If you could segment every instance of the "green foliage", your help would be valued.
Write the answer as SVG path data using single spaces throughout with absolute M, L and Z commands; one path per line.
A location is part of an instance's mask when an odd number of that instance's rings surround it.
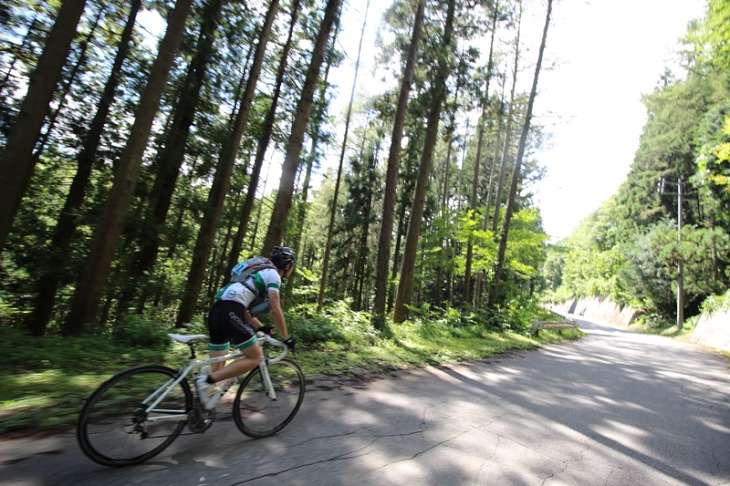
M 619 278 L 625 287 L 631 289 L 632 304 L 640 309 L 645 309 L 652 313 L 660 313 L 668 315 L 672 308 L 675 297 L 672 291 L 673 271 L 667 262 L 660 261 L 657 257 L 661 249 L 661 243 L 667 239 L 667 231 L 672 231 L 665 225 L 655 227 L 653 231 L 636 239 L 632 244 L 625 246 L 623 252 L 626 263 L 622 268 L 619 274 Z
M 163 349 L 169 344 L 170 340 L 167 334 L 170 330 L 169 326 L 162 322 L 146 318 L 138 314 L 127 314 L 121 318 L 119 322 L 112 328 L 112 336 L 115 343 L 122 346 L 135 347 L 142 347 L 152 349 Z
M 701 306 L 701 312 L 704 314 L 711 314 L 715 312 L 727 311 L 730 310 L 730 289 L 721 295 L 712 295 L 707 298 L 703 302 Z
M 538 274 L 538 269 L 543 263 L 545 259 L 545 243 L 549 237 L 545 234 L 540 225 L 539 211 L 533 208 L 517 211 L 513 216 L 509 236 L 509 241 L 506 258 L 507 266 L 519 280 L 529 280 Z
M 661 78 L 664 82 L 643 99 L 648 116 L 630 172 L 616 195 L 580 224 L 576 232 L 555 251 L 549 267 L 550 292 L 545 295 L 554 300 L 564 300 L 571 297 L 605 295 L 620 304 L 629 304 L 640 312 L 640 325 L 650 329 L 674 325 L 679 262 L 682 266 L 685 313 L 690 318 L 698 313 L 701 302 L 711 296 L 724 293 L 730 283 L 728 253 L 730 225 L 730 149 L 730 106 L 727 101 L 730 90 L 727 50 L 730 33 L 727 22 L 730 12 L 726 1 L 709 0 L 707 21 L 690 25 L 686 62 L 689 68 L 684 80 L 669 74 Z M 684 204 L 678 209 L 678 184 L 681 180 Z M 682 216 L 681 236 L 677 232 L 678 211 Z
M 490 314 L 482 309 L 467 307 L 463 309 L 451 306 L 450 302 L 445 302 L 445 307 L 432 306 L 426 303 L 417 306 L 409 306 L 410 320 L 422 324 L 421 332 L 425 332 L 424 337 L 434 338 L 447 335 L 453 337 L 475 336 L 490 329 Z M 492 329 L 499 329 L 498 325 Z
M 78 167 L 79 148 L 96 139 L 89 125 L 98 109 L 105 84 L 112 68 L 130 7 L 114 1 L 106 5 L 98 28 L 89 36 L 98 5 L 82 18 L 72 52 L 81 53 L 79 42 L 90 42 L 75 79 L 67 75 L 69 93 L 56 93 L 58 112 L 0 262 L 0 325 L 23 326 L 33 309 L 43 273 L 52 272 L 59 282 L 50 282 L 48 316 L 36 330 L 57 335 L 63 328 L 83 266 L 102 263 L 86 260 L 136 113 L 158 110 L 121 234 L 103 291 L 98 332 L 124 344 L 155 347 L 161 344 L 175 314 L 188 285 L 200 288 L 199 309 L 203 309 L 216 289 L 231 247 L 251 173 L 246 163 L 257 149 L 272 93 L 257 94 L 240 144 L 241 150 L 204 270 L 191 272 L 191 262 L 209 201 L 211 180 L 241 97 L 263 10 L 234 2 L 224 6 L 223 20 L 216 28 L 209 60 L 197 39 L 204 26 L 211 26 L 213 17 L 201 2 L 195 6 L 159 106 L 138 107 L 155 55 L 159 32 L 137 23 L 129 51 L 114 79 L 118 81 L 99 140 L 88 145 L 96 160 L 80 191 L 70 190 L 85 171 Z M 463 52 L 463 57 L 442 75 L 462 87 L 459 95 L 449 99 L 442 117 L 451 121 L 434 148 L 433 185 L 427 191 L 413 296 L 445 307 L 445 298 L 461 299 L 466 269 L 466 247 L 472 247 L 471 274 L 485 295 L 496 253 L 496 234 L 481 229 L 488 182 L 486 171 L 473 181 L 477 137 L 456 130 L 462 111 L 474 109 L 476 100 L 493 106 L 495 118 L 503 115 L 496 98 L 482 100 L 485 68 L 475 47 Z M 336 225 L 326 291 L 328 299 L 352 298 L 352 307 L 365 310 L 370 306 L 383 186 L 381 168 L 392 128 L 395 99 L 393 91 L 356 105 L 335 218 Z M 432 102 L 433 69 L 448 53 L 440 49 L 445 5 L 426 10 L 425 27 L 404 129 L 408 141 L 399 159 L 396 218 L 390 256 L 396 269 L 401 261 L 395 250 L 404 238 L 426 134 L 425 125 Z M 300 256 L 296 278 L 286 286 L 282 301 L 287 309 L 312 303 L 318 296 L 335 176 L 331 171 L 318 188 L 295 195 L 282 243 L 297 246 Z M 6 134 L 17 112 L 27 78 L 36 63 L 60 2 L 11 1 L 0 24 L 0 35 L 18 42 L 18 49 L 0 59 L 7 81 L 0 104 L 0 131 Z M 513 229 L 507 262 L 508 293 L 532 293 L 538 279 L 544 243 L 538 215 L 528 196 L 520 195 Z M 301 94 L 301 81 L 311 59 L 312 41 L 318 33 L 322 12 L 313 2 L 303 3 L 279 94 L 279 111 L 292 113 Z M 327 96 L 317 96 L 317 113 L 309 122 L 312 168 L 316 175 L 322 156 L 333 149 L 335 120 Z M 403 4 L 392 9 L 388 54 L 402 60 L 413 31 L 413 5 Z M 245 232 L 244 253 L 257 253 L 273 211 L 266 197 L 257 197 Z M 453 44 L 488 31 L 490 11 L 481 7 L 462 12 Z M 70 232 L 62 244 L 54 239 L 61 210 L 77 194 Z M 280 25 L 263 70 L 273 74 L 279 63 L 285 29 Z M 288 116 L 276 116 L 269 149 L 286 143 L 290 130 Z M 488 117 L 481 159 L 496 146 L 502 122 Z M 336 343 L 342 330 L 318 316 L 310 323 Z M 179 126 L 174 117 L 193 123 L 186 139 L 167 146 Z M 162 20 L 168 9 L 163 1 L 147 5 L 147 19 Z M 194 73 L 202 76 L 194 101 L 183 90 Z M 525 190 L 539 172 L 532 161 L 525 161 Z M 473 214 L 462 212 L 473 188 L 476 192 Z M 344 57 L 336 49 L 327 55 L 336 66 Z M 540 144 L 537 126 L 530 135 L 530 146 Z M 300 207 L 312 217 L 299 221 Z M 401 69 L 397 61 L 384 69 Z M 296 188 L 309 182 L 305 175 Z M 180 167 L 162 161 L 181 161 Z
M 647 312 L 638 316 L 633 323 L 634 325 L 647 330 L 656 332 L 656 331 L 673 327 L 676 327 L 676 323 L 667 317 L 666 315 L 654 312 Z
M 699 154 L 697 158 L 697 171 L 691 180 L 694 187 L 697 187 L 699 199 L 708 216 L 727 228 L 730 224 L 730 217 L 727 210 L 730 204 L 730 104 L 724 104 L 714 108 L 704 117 L 699 136 Z
M 730 36 L 730 4 L 725 0 L 708 0 L 706 21 L 693 26 L 689 33 L 689 39 L 694 42 L 695 50 L 694 54 L 702 60 L 726 72 L 730 69 L 730 44 L 728 40 Z
M 13 325 L 20 324 L 17 322 L 20 314 L 20 310 L 15 302 L 16 295 L 0 287 L 0 326 L 5 325 Z M 11 278 L 9 274 L 7 278 Z
M 526 335 L 530 333 L 533 320 L 549 320 L 548 316 L 554 319 L 555 316 L 550 312 L 540 307 L 539 302 L 534 298 L 515 298 L 504 302 L 502 306 L 497 308 L 495 313 L 490 316 L 490 322 L 498 329 L 505 331 L 507 330 Z
M 293 290 L 294 298 L 293 300 L 297 302 L 314 302 L 318 296 L 319 288 L 319 276 L 315 274 L 312 270 L 305 268 L 297 267 L 295 271 L 296 273 L 296 285 Z M 289 290 L 287 287 L 285 291 Z
M 302 342 L 302 347 L 315 346 L 326 342 L 359 346 L 371 344 L 377 339 L 377 333 L 371 322 L 371 317 L 369 313 L 352 311 L 350 300 L 332 302 L 318 312 L 315 305 L 302 305 L 292 310 L 287 317 L 287 321 L 298 340 Z
M 616 198 L 611 198 L 594 213 L 582 221 L 572 236 L 559 244 L 551 247 L 543 271 L 547 273 L 549 283 L 546 299 L 553 302 L 561 302 L 575 297 L 598 296 L 610 296 L 619 302 L 621 298 L 620 290 L 616 283 L 617 275 L 623 263 L 623 259 L 617 245 L 616 202 Z
M 488 325 L 487 316 L 479 311 L 462 312 L 452 307 L 422 309 L 422 316 L 399 325 L 389 324 L 391 338 L 375 332 L 367 313 L 351 311 L 349 301 L 329 304 L 321 314 L 304 305 L 293 310 L 286 316 L 298 340 L 297 352 L 293 357 L 310 377 L 320 374 L 344 376 L 447 362 L 480 359 L 513 349 L 531 349 L 543 342 L 554 342 L 563 338 L 553 333 L 542 333 L 537 339 L 524 332 L 501 331 Z M 75 423 L 82 403 L 104 380 L 126 368 L 142 364 L 164 364 L 175 367 L 187 358 L 186 346 L 161 346 L 156 337 L 166 326 L 151 327 L 152 318 L 142 319 L 129 318 L 124 320 L 126 331 L 122 334 L 79 337 L 32 338 L 13 328 L 0 325 L 0 338 L 5 350 L 0 356 L 0 434 L 12 431 L 58 426 L 69 427 Z M 503 314 L 528 322 L 534 319 L 546 320 L 545 312 L 532 304 Z M 199 321 L 187 328 L 176 331 L 191 333 L 205 332 Z M 528 314 L 529 308 L 536 312 L 531 318 Z
M 665 221 L 651 228 L 650 232 L 632 244 L 625 247 L 626 264 L 620 272 L 621 285 L 632 289 L 640 308 L 670 317 L 676 309 L 676 283 L 678 276 L 678 261 L 683 263 L 683 278 L 685 295 L 688 302 L 699 302 L 707 295 L 722 290 L 722 285 L 718 273 L 719 269 L 727 264 L 728 236 L 720 229 L 711 230 L 703 228 L 682 227 L 681 240 L 678 240 L 677 230 L 673 222 Z
M 3 344 L 3 351 L 0 356 L 0 433 L 31 428 L 61 426 L 67 427 L 75 423 L 83 400 L 90 395 L 99 384 L 112 375 L 124 369 L 143 363 L 164 363 L 165 356 L 161 349 L 144 346 L 121 346 L 107 336 L 33 338 L 16 329 L 0 325 L 0 340 Z
M 459 216 L 458 221 L 455 228 L 458 241 L 464 248 L 471 240 L 473 253 L 472 260 L 472 273 L 486 272 L 490 270 L 497 255 L 497 239 L 491 230 L 481 230 L 483 216 L 479 213 L 470 210 Z M 457 265 L 456 274 L 461 276 L 465 275 L 466 265 L 466 254 L 461 254 L 456 256 L 455 261 Z

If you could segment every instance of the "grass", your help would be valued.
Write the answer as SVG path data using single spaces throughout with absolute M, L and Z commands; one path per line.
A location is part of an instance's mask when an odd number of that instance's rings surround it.
M 0 341 L 5 349 L 0 355 L 0 433 L 65 430 L 73 426 L 86 398 L 106 379 L 129 367 L 145 364 L 164 364 L 176 368 L 189 357 L 187 347 L 164 339 L 161 346 L 146 339 L 139 339 L 144 345 L 134 344 L 134 336 L 126 335 L 123 341 L 109 337 L 50 338 L 30 338 L 11 328 L 0 327 Z M 313 314 L 305 312 L 289 317 L 290 325 L 300 340 L 294 357 L 307 375 L 347 375 L 365 370 L 372 373 L 429 365 L 482 359 L 516 349 L 533 349 L 543 344 L 583 337 L 581 331 L 542 332 L 538 338 L 519 330 L 491 330 L 482 325 L 469 322 L 426 319 L 389 326 L 389 337 L 383 337 L 372 328 L 367 315 L 353 313 L 341 307 L 323 313 Z
M 677 327 L 676 323 L 665 319 L 637 320 L 627 325 L 613 324 L 638 333 L 658 335 L 667 337 L 685 342 L 691 342 L 691 338 L 699 316 L 685 321 L 680 331 Z

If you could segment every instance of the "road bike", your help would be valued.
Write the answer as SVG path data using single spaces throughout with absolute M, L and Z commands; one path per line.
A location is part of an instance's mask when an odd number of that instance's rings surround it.
M 203 334 L 190 335 L 168 334 L 174 341 L 189 345 L 190 353 L 189 363 L 184 363 L 176 370 L 162 365 L 147 365 L 131 368 L 116 375 L 105 382 L 89 397 L 80 413 L 77 429 L 77 438 L 82 451 L 92 460 L 105 466 L 127 466 L 141 463 L 157 455 L 170 445 L 187 428 L 187 434 L 204 433 L 216 419 L 215 406 L 235 384 L 240 382 L 232 407 L 234 421 L 241 432 L 255 439 L 270 436 L 282 430 L 296 415 L 304 398 L 305 382 L 304 374 L 295 362 L 285 358 L 289 350 L 284 343 L 260 331 L 258 345 L 262 346 L 263 357 L 260 364 L 243 377 L 234 378 L 224 383 L 210 401 L 212 410 L 205 410 L 195 392 L 192 380 L 213 364 L 243 357 L 241 351 L 209 359 L 198 360 L 195 347 L 196 341 L 208 341 L 208 336 Z M 269 358 L 270 352 L 277 349 L 278 355 Z

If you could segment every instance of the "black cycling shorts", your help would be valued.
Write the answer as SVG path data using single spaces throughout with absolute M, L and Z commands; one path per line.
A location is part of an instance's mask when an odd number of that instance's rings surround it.
M 209 313 L 208 318 L 208 324 L 210 340 L 209 347 L 209 351 L 225 351 L 229 349 L 231 344 L 238 349 L 242 350 L 256 343 L 257 339 L 256 334 L 253 328 L 246 320 L 244 313 L 246 309 L 244 305 L 240 303 L 232 301 L 219 300 L 214 304 Z

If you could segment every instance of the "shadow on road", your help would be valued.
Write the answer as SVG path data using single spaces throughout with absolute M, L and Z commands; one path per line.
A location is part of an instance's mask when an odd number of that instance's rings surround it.
M 730 478 L 730 368 L 729 360 L 696 346 L 578 319 L 588 337 L 568 344 L 546 346 L 538 351 L 512 353 L 474 363 L 434 367 L 406 372 L 395 372 L 373 382 L 345 388 L 310 387 L 298 417 L 277 436 L 254 441 L 241 435 L 225 415 L 206 434 L 180 438 L 170 449 L 146 464 L 124 469 L 98 467 L 80 454 L 72 436 L 13 443 L 24 451 L 22 456 L 5 451 L 1 457 L 23 457 L 19 462 L 0 465 L 3 484 L 64 484 L 113 486 L 127 484 L 183 485 L 344 484 L 539 484 L 547 480 L 562 484 L 719 484 Z M 13 444 L 0 442 L 0 449 Z

